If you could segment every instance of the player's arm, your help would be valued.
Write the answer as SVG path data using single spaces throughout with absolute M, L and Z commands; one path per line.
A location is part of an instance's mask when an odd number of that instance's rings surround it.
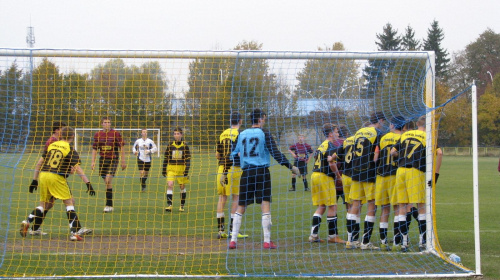
M 134 155 L 137 155 L 138 153 L 138 141 L 140 140 L 137 140 L 134 144 L 132 148 L 132 151 Z
M 122 141 L 119 147 L 120 151 L 120 155 L 121 163 L 122 170 L 125 170 L 126 168 L 125 152 L 124 145 L 123 141 Z
M 184 157 L 185 166 L 184 177 L 188 177 L 190 169 L 191 161 L 191 156 L 190 151 L 188 146 L 185 146 Z
M 281 153 L 278 148 L 272 136 L 269 131 L 265 130 L 263 130 L 265 134 L 265 144 L 272 157 L 281 165 L 288 167 L 290 169 L 292 169 L 293 165 L 292 166 L 286 157 L 286 156 Z
M 153 154 L 157 152 L 158 150 L 158 149 L 156 145 L 152 140 L 150 143 L 151 144 L 150 153 Z
M 170 153 L 170 146 L 167 146 L 164 153 L 164 158 L 162 168 L 162 174 L 165 178 L 167 174 L 167 169 Z
M 33 193 L 33 191 L 37 190 L 38 186 L 38 179 L 40 171 L 44 162 L 44 157 L 42 156 L 37 162 L 35 166 L 34 174 L 33 179 L 29 187 L 29 192 L 32 193 Z
M 380 149 L 378 145 L 375 148 L 374 154 L 374 158 L 373 161 L 376 162 L 378 161 L 380 154 Z
M 290 154 L 291 154 L 293 158 L 297 158 L 298 157 L 295 152 L 296 150 L 295 145 L 291 145 L 293 146 L 290 146 L 289 150 L 288 150 Z
M 434 178 L 436 184 L 437 183 L 439 176 L 441 164 L 442 163 L 443 153 L 441 148 L 437 148 L 436 152 L 435 169 L 435 175 L 434 173 L 435 179 Z
M 78 165 L 73 166 L 73 169 L 79 176 L 86 185 L 87 187 L 87 194 L 88 192 L 90 196 L 94 196 L 95 195 L 95 191 L 92 186 L 90 180 L 89 180 L 80 166 L 80 164 L 76 164 Z

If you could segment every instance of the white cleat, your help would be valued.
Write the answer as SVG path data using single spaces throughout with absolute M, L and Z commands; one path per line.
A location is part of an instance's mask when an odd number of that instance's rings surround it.
M 43 230 L 39 229 L 35 231 L 34 231 L 30 229 L 29 228 L 28 233 L 29 235 L 34 236 L 43 236 L 47 235 L 47 233 L 42 231 Z
M 79 228 L 81 229 L 77 231 L 77 235 L 82 236 L 88 235 L 92 233 L 93 231 L 93 230 L 88 228 L 82 227 L 83 228 Z
M 104 210 L 102 211 L 105 213 L 109 213 L 113 211 L 113 207 L 111 206 L 105 206 Z

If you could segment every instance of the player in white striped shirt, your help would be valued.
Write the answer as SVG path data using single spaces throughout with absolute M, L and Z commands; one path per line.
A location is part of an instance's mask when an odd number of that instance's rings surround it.
M 157 151 L 157 147 L 153 140 L 147 137 L 147 129 L 142 129 L 141 132 L 142 137 L 136 140 L 133 146 L 133 151 L 134 155 L 137 155 L 137 159 L 138 167 L 140 171 L 140 179 L 142 191 L 144 192 L 146 188 L 146 182 L 151 165 L 152 155 Z

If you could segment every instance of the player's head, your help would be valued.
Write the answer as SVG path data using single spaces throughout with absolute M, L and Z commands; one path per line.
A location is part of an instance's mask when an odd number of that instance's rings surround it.
M 59 132 L 62 128 L 67 126 L 67 124 L 63 122 L 54 122 L 52 126 L 52 132 L 55 133 Z
M 183 136 L 183 132 L 182 128 L 178 127 L 177 127 L 173 130 L 174 136 L 175 141 L 182 141 Z
M 375 112 L 371 114 L 370 119 L 370 123 L 373 124 L 382 124 L 386 119 L 383 113 L 383 112 L 378 111 L 380 112 Z
M 60 140 L 63 140 L 69 142 L 73 141 L 74 137 L 74 131 L 71 127 L 65 126 L 66 127 L 62 127 L 60 131 Z
M 143 139 L 147 138 L 148 130 L 147 132 L 147 128 L 146 130 L 145 128 L 141 130 L 141 134 L 142 138 L 145 138 Z
M 322 130 L 324 136 L 328 138 L 332 138 L 335 139 L 339 137 L 338 128 L 336 125 L 329 123 L 327 123 L 323 125 Z
M 234 110 L 231 114 L 230 119 L 230 123 L 232 126 L 237 125 L 239 125 L 241 120 L 241 114 L 239 112 L 235 111 Z
M 305 138 L 304 134 L 300 134 L 299 133 L 298 138 L 299 143 L 304 143 L 305 139 Z
M 426 124 L 426 116 L 424 115 L 420 117 L 419 118 L 416 123 L 417 127 L 420 129 L 421 129 L 425 128 Z
M 251 112 L 250 117 L 251 120 L 253 125 L 258 124 L 260 124 L 264 122 L 266 118 L 266 114 L 263 110 L 259 109 L 255 109 Z
M 391 126 L 393 126 L 395 130 L 403 130 L 403 129 L 407 124 L 407 122 L 405 118 L 401 116 L 394 116 L 396 117 L 392 117 L 390 121 Z
M 349 129 L 344 124 L 340 124 L 338 127 L 339 135 L 340 138 L 344 138 L 344 139 L 348 137 L 349 137 Z
M 110 118 L 105 116 L 101 118 L 101 124 L 104 130 L 110 130 L 111 128 L 111 122 Z

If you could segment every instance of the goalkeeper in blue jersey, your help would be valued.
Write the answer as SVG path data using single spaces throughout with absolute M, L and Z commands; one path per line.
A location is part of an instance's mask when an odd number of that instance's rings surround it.
M 270 211 L 271 195 L 271 176 L 269 171 L 270 161 L 270 154 L 280 164 L 292 170 L 296 175 L 300 175 L 299 169 L 291 164 L 288 160 L 279 150 L 270 132 L 262 128 L 265 125 L 266 115 L 261 109 L 254 109 L 250 116 L 252 123 L 252 127 L 245 130 L 239 135 L 237 144 L 230 156 L 234 157 L 238 154 L 240 155 L 241 167 L 243 172 L 240 183 L 240 189 L 238 205 L 233 222 L 233 229 L 229 249 L 236 249 L 238 235 L 242 220 L 242 216 L 245 212 L 247 206 L 256 203 L 261 204 L 262 216 L 262 224 L 264 235 L 263 249 L 276 249 L 277 247 L 271 240 L 271 215 Z

